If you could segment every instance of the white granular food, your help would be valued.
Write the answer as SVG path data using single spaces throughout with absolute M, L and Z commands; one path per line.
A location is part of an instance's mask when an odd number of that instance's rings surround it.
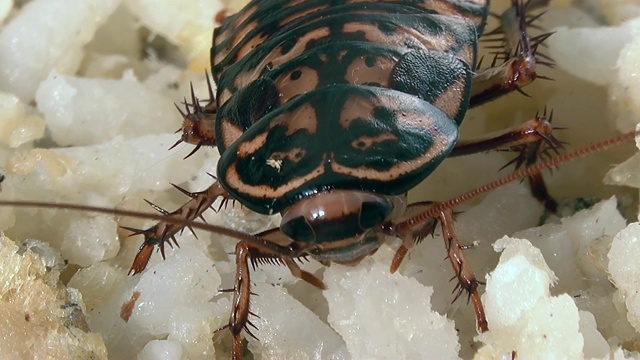
M 490 332 L 477 334 L 473 309 L 463 298 L 452 304 L 452 272 L 439 230 L 414 248 L 395 275 L 388 270 L 398 241 L 391 241 L 355 267 L 306 263 L 302 267 L 323 279 L 328 289 L 324 292 L 294 278 L 285 266 L 261 265 L 252 272 L 255 339 L 247 337 L 247 351 L 261 359 L 462 358 L 639 358 L 640 316 L 638 244 L 640 226 L 624 219 L 637 219 L 637 190 L 621 186 L 640 187 L 638 154 L 612 170 L 637 151 L 629 144 L 563 165 L 544 177 L 552 194 L 564 204 L 558 215 L 547 216 L 524 182 L 509 184 L 460 209 L 455 226 L 463 243 L 475 245 L 464 253 L 480 279 Z M 219 156 L 215 149 L 202 149 L 184 161 L 194 146 L 183 144 L 168 152 L 177 139 L 182 118 L 173 106 L 189 96 L 190 82 L 202 99 L 208 97 L 205 79 L 214 17 L 225 6 L 237 11 L 241 1 L 113 0 L 37 0 L 16 2 L 0 0 L 0 156 L 4 178 L 0 195 L 3 200 L 35 200 L 149 211 L 145 198 L 171 211 L 187 200 L 170 183 L 195 191 L 210 185 Z M 0 353 L 7 357 L 149 359 L 225 358 L 230 356 L 230 332 L 216 331 L 228 323 L 232 297 L 219 291 L 234 286 L 234 240 L 202 232 L 178 235 L 179 248 L 166 247 L 166 261 L 156 252 L 142 275 L 126 275 L 142 240 L 118 226 L 145 228 L 151 221 L 68 211 L 0 207 L 0 228 L 11 240 L 0 237 L 0 278 L 0 319 L 7 319 L 0 331 Z M 555 1 L 539 24 L 556 32 L 542 50 L 557 61 L 557 69 L 541 67 L 538 72 L 556 81 L 540 80 L 525 89 L 530 98 L 515 94 L 468 112 L 461 134 L 471 137 L 520 123 L 547 107 L 553 110 L 556 135 L 572 149 L 615 135 L 617 129 L 630 129 L 640 120 L 640 35 L 640 0 L 585 2 Z M 409 195 L 413 200 L 445 200 L 493 180 L 507 171 L 497 172 L 514 154 L 492 153 L 449 159 Z M 206 221 L 253 233 L 278 226 L 279 216 L 261 216 L 231 205 L 219 212 L 206 213 Z M 492 1 L 493 11 L 500 13 L 509 1 Z M 582 203 L 594 206 L 575 212 Z

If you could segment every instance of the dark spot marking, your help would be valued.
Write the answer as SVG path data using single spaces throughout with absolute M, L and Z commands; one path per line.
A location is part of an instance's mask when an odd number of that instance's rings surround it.
M 30 322 L 31 318 L 29 313 L 27 312 L 25 312 L 24 317 L 24 318 L 26 322 Z
M 292 80 L 297 80 L 301 77 L 302 73 L 300 70 L 296 70 L 291 73 L 290 78 Z
M 297 41 L 297 39 L 295 38 L 288 38 L 290 39 L 286 39 L 282 44 L 281 49 L 281 54 L 284 55 L 285 55 L 291 51 L 295 45 Z
M 375 66 L 376 62 L 376 58 L 372 56 L 366 56 L 365 59 L 365 65 L 370 68 Z
M 394 24 L 384 21 L 386 22 L 380 22 L 378 25 L 379 30 L 386 34 L 392 34 L 396 32 L 397 26 Z

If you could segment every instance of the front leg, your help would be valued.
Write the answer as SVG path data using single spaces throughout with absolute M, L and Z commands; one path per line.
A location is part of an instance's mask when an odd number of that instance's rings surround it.
M 236 271 L 234 287 L 231 291 L 233 292 L 232 309 L 228 324 L 217 330 L 229 329 L 232 335 L 232 360 L 242 360 L 243 345 L 241 334 L 243 330 L 252 337 L 257 339 L 247 326 L 248 325 L 255 327 L 249 319 L 249 315 L 256 315 L 250 312 L 251 283 L 249 266 L 248 265 L 250 253 L 249 245 L 245 242 L 237 242 L 235 249 L 236 263 Z
M 463 252 L 465 248 L 460 243 L 457 233 L 453 224 L 453 217 L 451 208 L 440 212 L 439 217 L 442 227 L 444 241 L 447 251 L 447 257 L 451 263 L 458 281 L 456 286 L 457 292 L 453 301 L 457 300 L 461 296 L 463 292 L 467 292 L 468 296 L 472 303 L 476 314 L 477 328 L 482 332 L 488 331 L 488 325 L 483 305 L 477 288 L 482 282 L 478 281 L 468 261 L 465 260 Z
M 210 187 L 203 191 L 192 193 L 175 186 L 180 190 L 191 198 L 188 202 L 173 212 L 169 213 L 150 203 L 157 210 L 172 218 L 177 218 L 181 220 L 180 222 L 172 222 L 162 221 L 147 229 L 124 228 L 133 232 L 133 235 L 144 234 L 145 240 L 138 252 L 128 274 L 133 275 L 142 272 L 146 267 L 152 254 L 154 248 L 158 245 L 164 258 L 164 246 L 166 242 L 172 240 L 177 245 L 175 235 L 184 229 L 185 225 L 202 216 L 203 212 L 210 208 L 218 197 L 223 197 L 223 203 L 232 199 L 226 190 L 216 181 Z
M 147 201 L 155 209 L 165 215 L 182 220 L 182 222 L 161 222 L 148 229 L 123 228 L 133 231 L 133 235 L 144 234 L 145 240 L 138 252 L 128 274 L 132 275 L 142 272 L 146 267 L 154 248 L 158 245 L 164 259 L 164 246 L 166 241 L 171 241 L 178 246 L 175 234 L 183 229 L 185 225 L 200 217 L 205 210 L 211 207 L 215 200 L 219 197 L 223 197 L 223 204 L 232 199 L 225 189 L 216 180 L 207 190 L 191 193 L 175 185 L 173 186 L 192 199 L 176 210 L 170 213 Z M 175 105 L 183 118 L 183 123 L 178 132 L 182 132 L 181 137 L 169 150 L 184 142 L 197 146 L 184 159 L 189 157 L 199 150 L 202 146 L 216 146 L 215 120 L 217 111 L 217 105 L 209 75 L 205 74 L 207 83 L 209 98 L 203 102 L 207 105 L 201 106 L 201 100 L 196 97 L 193 87 L 191 85 L 191 103 L 184 100 L 184 111 Z
M 249 315 L 258 316 L 250 311 L 250 301 L 251 295 L 255 295 L 251 290 L 251 285 L 249 261 L 254 268 L 262 263 L 281 264 L 287 266 L 293 275 L 320 289 L 327 289 L 323 282 L 313 274 L 301 269 L 295 261 L 297 257 L 286 256 L 276 251 L 262 250 L 244 241 L 239 241 L 235 247 L 236 265 L 236 273 L 234 287 L 229 291 L 233 292 L 232 309 L 228 324 L 217 330 L 228 329 L 232 335 L 232 359 L 242 359 L 243 344 L 241 333 L 245 332 L 254 339 L 259 340 L 251 331 L 250 327 L 258 329 L 249 319 Z M 256 235 L 266 241 L 274 243 L 291 242 L 279 229 L 272 229 Z

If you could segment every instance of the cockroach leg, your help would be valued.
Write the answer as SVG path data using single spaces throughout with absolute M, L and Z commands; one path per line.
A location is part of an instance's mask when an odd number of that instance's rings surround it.
M 520 147 L 532 144 L 544 144 L 543 151 L 556 150 L 563 147 L 563 143 L 554 136 L 553 131 L 562 128 L 553 127 L 551 123 L 551 117 L 547 118 L 546 109 L 542 115 L 538 114 L 533 118 L 521 124 L 506 130 L 488 134 L 480 138 L 468 140 L 463 139 L 458 142 L 449 156 L 453 157 L 467 155 L 482 152 L 501 149 L 520 152 Z
M 427 211 L 431 211 L 439 204 L 430 202 L 414 203 L 407 209 L 407 213 L 400 222 L 390 226 L 382 231 L 403 239 L 403 243 L 396 252 L 391 265 L 391 273 L 395 272 L 405 256 L 413 245 L 433 232 L 438 221 L 440 222 L 448 258 L 452 265 L 458 283 L 453 291 L 457 293 L 452 301 L 457 300 L 466 291 L 473 304 L 476 315 L 478 329 L 482 332 L 489 330 L 480 296 L 477 288 L 482 282 L 478 281 L 471 267 L 464 257 L 463 252 L 465 247 L 461 245 L 453 223 L 453 213 L 451 208 L 439 208 L 433 216 L 418 217 Z
M 250 247 L 246 242 L 241 241 L 236 244 L 235 250 L 236 262 L 236 273 L 233 291 L 232 309 L 228 324 L 216 330 L 217 331 L 223 330 L 228 328 L 232 335 L 232 359 L 237 360 L 242 360 L 243 344 L 241 334 L 243 330 L 250 336 L 257 340 L 257 338 L 250 330 L 247 325 L 257 328 L 249 319 L 249 315 L 251 315 L 250 307 L 251 287 L 250 272 L 248 264 L 250 255 Z
M 515 169 L 534 164 L 540 160 L 545 160 L 550 158 L 552 152 L 558 154 L 558 149 L 563 149 L 565 143 L 559 140 L 554 136 L 553 131 L 563 129 L 551 125 L 553 111 L 547 116 L 547 108 L 542 114 L 538 114 L 532 119 L 522 124 L 502 132 L 487 135 L 483 138 L 459 141 L 450 156 L 461 156 L 491 150 L 518 152 L 517 156 L 502 168 L 515 164 Z M 531 175 L 528 180 L 532 195 L 551 212 L 556 212 L 558 204 L 548 192 L 541 173 Z
M 191 156 L 203 146 L 216 146 L 215 123 L 217 108 L 212 84 L 209 76 L 205 73 L 209 96 L 205 107 L 200 104 L 201 100 L 196 97 L 193 85 L 191 85 L 191 102 L 184 100 L 184 112 L 177 104 L 176 107 L 183 118 L 183 125 L 177 132 L 182 131 L 182 137 L 169 149 L 172 149 L 183 142 L 196 145 L 194 149 L 187 155 L 185 159 Z M 143 234 L 145 239 L 136 256 L 129 272 L 130 275 L 139 273 L 145 269 L 156 245 L 158 245 L 164 259 L 164 248 L 165 242 L 169 241 L 169 245 L 173 246 L 171 241 L 178 246 L 175 234 L 186 226 L 176 223 L 160 222 L 153 227 L 146 229 L 124 228 L 132 231 L 134 235 Z M 196 192 L 189 192 L 175 185 L 178 190 L 192 199 L 174 212 L 169 212 L 152 203 L 147 201 L 154 209 L 165 215 L 179 218 L 187 223 L 199 217 L 202 218 L 202 213 L 209 208 L 218 197 L 223 197 L 222 206 L 232 199 L 216 180 L 207 190 Z
M 298 278 L 322 290 L 326 289 L 326 285 L 318 278 L 313 274 L 302 269 L 294 260 L 301 262 L 304 260 L 308 260 L 306 256 L 302 256 L 294 257 L 281 254 L 277 252 L 260 250 L 259 248 L 251 246 L 250 249 L 250 257 L 252 265 L 254 269 L 263 264 L 280 265 L 284 265 L 288 267 L 294 277 Z M 277 228 L 262 232 L 257 236 L 273 244 L 284 246 L 292 244 L 291 240 Z M 300 242 L 293 242 L 293 244 L 297 246 L 300 251 L 308 245 Z
M 221 10 L 217 12 L 214 18 L 215 23 L 218 25 L 219 25 L 223 24 L 227 16 L 227 10 Z
M 217 110 L 217 106 L 210 78 L 206 75 L 209 97 L 205 106 L 200 105 L 201 101 L 196 97 L 193 86 L 191 84 L 191 102 L 183 101 L 184 111 L 177 104 L 176 107 L 183 118 L 183 125 L 175 132 L 182 132 L 181 138 L 169 148 L 172 149 L 181 143 L 189 143 L 197 146 L 185 158 L 185 159 L 191 156 L 203 146 L 216 146 L 216 141 L 215 122 Z
M 446 209 L 441 211 L 438 217 L 442 227 L 443 236 L 447 252 L 447 257 L 450 261 L 454 270 L 458 283 L 454 292 L 457 292 L 453 301 L 455 301 L 461 296 L 463 291 L 468 293 L 468 298 L 472 303 L 476 314 L 477 328 L 482 332 L 488 331 L 488 325 L 480 295 L 477 289 L 482 282 L 478 281 L 471 267 L 464 257 L 463 248 L 459 241 L 454 225 L 452 209 Z
M 282 257 L 282 261 L 286 264 L 290 271 L 292 275 L 322 290 L 326 290 L 326 286 L 323 281 L 311 273 L 301 269 L 299 265 L 295 263 L 294 259 L 286 257 Z
M 390 267 L 390 272 L 395 273 L 398 269 L 406 255 L 413 246 L 421 241 L 429 235 L 433 235 L 437 222 L 436 218 L 431 218 L 424 221 L 414 222 L 406 221 L 409 219 L 433 206 L 433 202 L 425 201 L 408 205 L 406 211 L 400 218 L 395 221 L 396 224 L 404 224 L 401 226 L 393 225 L 383 226 L 382 232 L 388 235 L 394 236 L 402 239 L 402 243 L 395 254 Z
M 498 42 L 499 44 L 487 47 L 502 50 L 496 55 L 502 55 L 506 60 L 518 51 L 517 50 L 521 37 L 521 24 L 523 19 L 527 28 L 541 29 L 535 23 L 545 12 L 541 12 L 535 15 L 529 15 L 529 12 L 545 7 L 549 5 L 550 0 L 530 0 L 526 1 L 516 0 L 512 0 L 512 6 L 507 9 L 501 14 L 491 13 L 493 17 L 499 20 L 499 25 L 494 29 L 483 34 L 482 42 Z M 547 58 L 545 55 L 537 54 L 542 57 Z
M 260 250 L 244 241 L 241 241 L 236 244 L 235 252 L 236 260 L 236 273 L 234 287 L 231 291 L 233 292 L 232 309 L 228 324 L 218 329 L 218 331 L 228 328 L 231 332 L 232 336 L 232 359 L 242 359 L 242 353 L 243 347 L 241 333 L 243 331 L 256 340 L 259 340 L 251 331 L 249 326 L 258 329 L 249 319 L 249 315 L 258 316 L 250 311 L 250 297 L 255 294 L 251 292 L 251 285 L 249 263 L 250 261 L 254 268 L 261 263 L 283 264 L 287 266 L 293 275 L 321 289 L 326 289 L 324 283 L 313 274 L 303 270 L 295 263 L 294 257 L 290 257 Z M 267 231 L 263 233 L 265 240 L 269 240 L 269 237 L 273 237 L 276 231 Z
M 565 143 L 558 140 L 551 136 L 547 136 L 540 140 L 526 144 L 522 144 L 506 150 L 518 152 L 518 156 L 505 165 L 505 167 L 515 163 L 515 170 L 532 165 L 542 160 L 543 161 L 549 160 L 553 154 L 558 154 L 558 149 L 563 148 Z M 532 195 L 544 206 L 547 211 L 554 213 L 557 211 L 558 205 L 557 201 L 550 195 L 547 189 L 542 173 L 537 173 L 527 178 Z M 549 125 L 551 124 L 553 113 L 552 111 L 548 118 Z M 541 117 L 546 117 L 547 110 L 546 109 Z M 552 127 L 553 130 L 559 130 L 564 128 Z
M 402 238 L 402 243 L 398 249 L 397 249 L 391 264 L 390 269 L 390 273 L 395 273 L 398 269 L 411 248 L 413 247 L 415 243 L 414 239 L 410 236 L 406 236 Z
M 490 68 L 479 71 L 473 77 L 470 102 L 470 108 L 484 104 L 514 91 L 520 92 L 526 95 L 522 89 L 538 78 L 545 79 L 550 79 L 537 74 L 536 69 L 538 63 L 553 67 L 553 62 L 539 59 L 537 52 L 540 45 L 553 33 L 545 33 L 531 38 L 527 33 L 528 20 L 525 13 L 526 5 L 520 0 L 512 0 L 513 6 L 517 17 L 518 29 L 517 33 L 519 38 L 515 50 L 511 51 L 507 41 L 505 51 L 496 55 Z M 505 60 L 503 64 L 497 65 L 496 63 L 500 54 L 503 54 Z M 508 39 L 511 34 L 505 35 Z
M 546 210 L 552 213 L 556 213 L 558 208 L 558 203 L 549 193 L 544 179 L 540 173 L 538 173 L 528 178 L 529 185 L 532 195 L 544 206 Z
M 145 239 L 136 256 L 129 272 L 130 275 L 134 275 L 143 271 L 146 267 L 155 246 L 159 246 L 164 258 L 164 244 L 168 241 L 172 241 L 177 244 L 175 234 L 182 230 L 186 224 L 198 218 L 202 218 L 202 213 L 209 208 L 210 208 L 218 197 L 222 197 L 224 201 L 228 201 L 230 197 L 226 190 L 225 191 L 217 180 L 210 187 L 203 191 L 191 193 L 183 190 L 183 192 L 192 198 L 185 204 L 171 213 L 166 212 L 166 215 L 171 218 L 178 218 L 182 222 L 170 222 L 162 221 L 147 229 L 124 228 L 133 232 L 133 235 L 143 234 Z M 152 204 L 157 210 L 161 209 Z

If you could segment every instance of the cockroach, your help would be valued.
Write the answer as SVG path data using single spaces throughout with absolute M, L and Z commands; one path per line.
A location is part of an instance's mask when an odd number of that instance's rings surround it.
M 204 146 L 217 146 L 222 154 L 214 184 L 203 192 L 181 191 L 192 199 L 177 211 L 169 212 L 153 205 L 162 214 L 151 217 L 162 221 L 151 228 L 131 230 L 146 237 L 131 268 L 132 275 L 144 271 L 154 250 L 178 241 L 173 237 L 185 227 L 208 230 L 239 239 L 235 254 L 237 266 L 232 314 L 227 327 L 232 331 L 234 359 L 242 356 L 242 331 L 250 332 L 250 264 L 273 263 L 286 265 L 294 275 L 321 289 L 323 281 L 297 264 L 300 258 L 311 257 L 323 263 L 354 265 L 375 252 L 388 235 L 402 240 L 390 269 L 395 272 L 410 249 L 441 225 L 458 286 L 457 297 L 467 293 L 474 306 L 479 331 L 488 329 L 478 292 L 479 283 L 465 257 L 455 232 L 451 210 L 459 203 L 515 179 L 532 176 L 565 161 L 632 138 L 633 133 L 529 167 L 518 173 L 444 203 L 420 202 L 408 205 L 405 194 L 428 176 L 447 156 L 540 142 L 554 148 L 559 143 L 550 135 L 530 123 L 499 136 L 465 143 L 458 142 L 458 128 L 469 106 L 474 107 L 521 88 L 538 76 L 532 66 L 537 46 L 545 37 L 531 38 L 519 27 L 520 43 L 509 51 L 504 63 L 481 73 L 477 67 L 478 34 L 483 33 L 489 7 L 488 1 L 352 1 L 330 2 L 324 1 L 254 0 L 238 14 L 227 17 L 216 31 L 212 51 L 212 69 L 217 93 L 210 84 L 210 97 L 203 105 L 193 92 L 190 100 L 179 107 L 185 119 L 181 141 L 195 145 L 194 152 Z M 280 213 L 284 217 L 280 227 L 252 235 L 239 231 L 194 222 L 221 197 L 224 202 L 237 201 L 246 208 L 264 214 Z M 107 210 L 114 214 L 150 217 L 134 212 Z M 22 203 L 22 205 L 56 207 L 52 204 Z M 94 211 L 98 209 L 82 206 L 74 208 Z M 438 69 L 432 73 L 424 73 L 423 68 Z M 61 208 L 74 209 L 70 204 L 60 204 Z M 523 12 L 523 3 L 513 2 Z M 2 202 L 18 207 L 19 202 Z

